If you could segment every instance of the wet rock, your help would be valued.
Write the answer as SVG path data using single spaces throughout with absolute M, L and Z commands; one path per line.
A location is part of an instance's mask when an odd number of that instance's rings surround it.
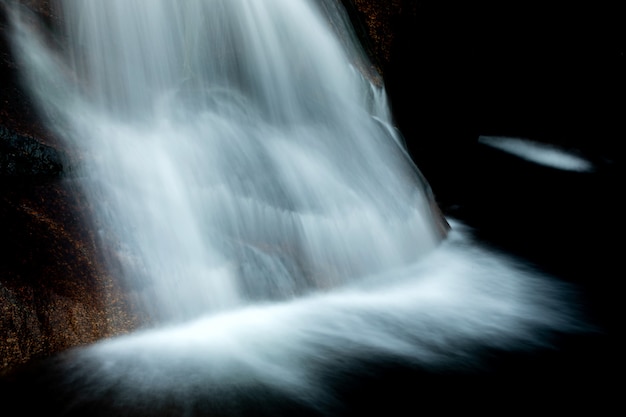
M 0 92 L 0 231 L 0 355 L 0 375 L 8 374 L 14 369 L 37 358 L 43 358 L 72 347 L 87 344 L 106 337 L 127 332 L 137 327 L 142 320 L 134 312 L 132 301 L 116 279 L 103 269 L 103 261 L 88 218 L 89 206 L 68 176 L 68 152 L 46 128 L 20 82 L 18 63 L 14 61 L 9 46 L 6 10 L 0 4 L 0 74 L 2 81 Z M 23 1 L 23 4 L 47 19 L 54 17 L 50 1 Z
M 5 181 L 16 178 L 24 179 L 39 178 L 54 178 L 60 176 L 63 170 L 63 166 L 62 157 L 57 149 L 51 146 L 43 144 L 32 137 L 20 135 L 0 125 L 0 181 Z
M 97 243 L 84 216 L 88 208 L 86 203 L 73 188 L 70 180 L 55 179 L 35 183 L 4 184 L 0 186 L 0 227 L 4 231 L 0 238 L 0 305 L 2 312 L 0 316 L 0 358 L 0 373 L 36 357 L 46 356 L 74 346 L 90 343 L 107 336 L 126 332 L 136 327 L 139 321 L 123 289 L 115 279 L 104 270 Z

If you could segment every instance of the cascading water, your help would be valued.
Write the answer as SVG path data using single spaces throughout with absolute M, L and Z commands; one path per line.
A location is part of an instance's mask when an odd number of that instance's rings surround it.
M 60 2 L 65 27 L 51 36 L 14 12 L 16 51 L 28 67 L 28 84 L 54 129 L 82 158 L 74 171 L 95 208 L 94 224 L 107 246 L 116 248 L 122 275 L 142 298 L 144 308 L 161 326 L 72 352 L 63 363 L 77 407 L 106 395 L 116 407 L 178 407 L 188 413 L 204 409 L 227 414 L 246 390 L 260 386 L 326 413 L 332 396 L 319 381 L 339 362 L 384 354 L 429 368 L 465 362 L 477 346 L 511 348 L 544 343 L 538 334 L 571 326 L 569 313 L 556 284 L 483 249 L 472 247 L 457 224 L 445 240 L 444 221 L 436 212 L 428 185 L 407 156 L 386 104 L 384 89 L 363 74 L 368 63 L 353 35 L 340 4 L 332 0 L 67 0 Z
M 59 123 L 57 131 L 88 158 L 81 169 L 86 191 L 96 203 L 101 231 L 120 246 L 124 276 L 143 292 L 150 312 L 164 320 L 187 318 L 206 312 L 238 306 L 250 299 L 287 298 L 312 290 L 333 287 L 367 274 L 414 261 L 437 244 L 441 237 L 436 220 L 428 207 L 430 195 L 404 152 L 389 119 L 382 92 L 353 67 L 320 11 L 304 1 L 187 1 L 182 4 L 166 1 L 80 1 L 63 1 L 66 47 L 54 58 L 31 38 L 24 38 L 22 47 L 30 56 L 36 94 Z M 340 16 L 331 16 L 337 28 L 342 29 Z

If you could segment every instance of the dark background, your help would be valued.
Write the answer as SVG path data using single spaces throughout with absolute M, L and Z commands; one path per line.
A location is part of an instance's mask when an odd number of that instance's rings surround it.
M 582 295 L 580 307 L 602 331 L 592 336 L 563 340 L 555 352 L 522 358 L 503 355 L 504 379 L 487 388 L 510 401 L 537 405 L 540 392 L 566 392 L 565 397 L 546 395 L 552 407 L 574 410 L 580 405 L 603 408 L 617 401 L 617 394 L 609 378 L 618 374 L 623 362 L 619 338 L 623 301 L 621 296 L 623 231 L 623 155 L 625 100 L 624 23 L 616 2 L 571 2 L 557 5 L 552 2 L 516 1 L 472 1 L 459 4 L 448 2 L 418 2 L 418 14 L 399 18 L 395 23 L 397 32 L 388 66 L 383 71 L 395 118 L 405 137 L 410 154 L 430 184 L 444 213 L 473 227 L 475 235 L 486 244 L 518 257 L 528 264 L 576 287 Z M 477 143 L 478 135 L 513 136 L 556 145 L 594 162 L 594 171 L 585 173 L 558 170 L 532 163 Z M 473 395 L 488 387 L 478 385 Z
M 394 100 L 395 113 L 409 133 L 446 131 L 464 133 L 508 130 L 512 134 L 547 136 L 562 136 L 561 140 L 574 144 L 585 140 L 581 134 L 600 133 L 604 136 L 617 128 L 624 111 L 624 45 L 626 36 L 622 15 L 615 3 L 572 3 L 565 6 L 554 5 L 551 1 L 539 2 L 514 0 L 495 2 L 484 1 L 461 2 L 419 2 L 415 13 L 400 14 L 395 17 L 393 42 L 390 63 L 384 70 L 388 89 Z M 421 123 L 410 128 L 409 123 L 417 120 Z M 567 139 L 570 134 L 581 137 Z
M 400 15 L 394 23 L 395 35 L 389 62 L 384 68 L 385 81 L 396 121 L 406 140 L 410 154 L 431 185 L 440 205 L 448 215 L 461 218 L 481 229 L 480 233 L 558 272 L 572 272 L 581 279 L 616 273 L 619 241 L 621 237 L 623 155 L 622 146 L 626 133 L 624 120 L 626 91 L 624 58 L 625 30 L 617 4 L 599 2 L 558 5 L 551 2 L 513 1 L 502 2 L 478 1 L 462 2 L 417 2 L 417 13 Z M 512 136 L 553 144 L 584 157 L 595 163 L 592 173 L 569 172 L 536 165 L 477 143 L 479 135 Z
M 411 151 L 423 171 L 437 173 L 437 167 L 428 160 L 453 158 L 465 160 L 459 156 L 478 134 L 512 135 L 560 143 L 569 148 L 578 148 L 595 157 L 614 158 L 624 136 L 624 114 L 625 84 L 624 47 L 626 36 L 622 15 L 616 3 L 590 2 L 570 2 L 566 5 L 556 5 L 550 1 L 541 2 L 512 0 L 496 2 L 482 1 L 452 2 L 418 1 L 416 14 L 400 14 L 394 23 L 395 35 L 389 64 L 383 71 L 397 121 L 405 134 Z

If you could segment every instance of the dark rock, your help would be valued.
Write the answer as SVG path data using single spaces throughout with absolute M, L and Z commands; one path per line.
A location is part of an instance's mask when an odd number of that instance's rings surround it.
M 0 186 L 0 223 L 3 233 L 0 237 L 0 306 L 2 312 L 0 319 L 0 356 L 4 360 L 0 365 L 0 373 L 36 357 L 46 356 L 74 346 L 90 343 L 102 338 L 128 331 L 138 325 L 138 317 L 134 315 L 132 306 L 118 282 L 104 270 L 98 246 L 85 218 L 88 209 L 86 203 L 67 180 L 54 179 L 48 182 Z
M 0 179 L 5 181 L 9 178 L 18 178 L 22 179 L 39 178 L 54 178 L 59 176 L 63 170 L 63 162 L 58 150 L 53 147 L 43 144 L 32 137 L 20 135 L 0 125 Z
M 21 84 L 19 64 L 13 59 L 9 45 L 6 10 L 0 4 L 0 74 L 2 81 L 0 92 L 0 231 L 0 357 L 0 375 L 8 374 L 14 369 L 37 358 L 45 358 L 71 347 L 87 344 L 106 337 L 127 332 L 139 326 L 142 321 L 135 312 L 131 301 L 116 279 L 106 271 L 89 222 L 89 205 L 81 196 L 71 178 L 64 175 L 68 170 L 69 153 L 46 127 Z M 23 0 L 23 4 L 47 20 L 54 17 L 51 2 Z

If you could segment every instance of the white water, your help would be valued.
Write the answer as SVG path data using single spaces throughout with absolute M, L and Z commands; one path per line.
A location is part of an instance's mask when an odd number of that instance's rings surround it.
M 579 172 L 588 172 L 593 170 L 593 164 L 589 161 L 565 149 L 561 149 L 551 145 L 520 138 L 489 136 L 480 136 L 478 140 L 481 143 L 538 164 L 558 169 Z
M 340 6 L 331 1 L 279 0 L 170 0 L 67 0 L 62 3 L 67 25 L 54 48 L 47 46 L 46 35 L 16 16 L 16 46 L 29 69 L 28 82 L 53 127 L 84 158 L 76 173 L 96 210 L 94 222 L 106 244 L 115 247 L 123 276 L 144 301 L 143 305 L 162 327 L 97 344 L 72 355 L 73 362 L 92 365 L 66 369 L 69 377 L 87 399 L 105 391 L 121 404 L 154 404 L 161 396 L 176 395 L 184 401 L 204 388 L 211 393 L 260 383 L 317 406 L 330 400 L 317 375 L 332 372 L 332 362 L 367 355 L 392 355 L 430 368 L 472 363 L 472 351 L 482 346 L 512 349 L 543 346 L 545 332 L 566 330 L 574 326 L 567 301 L 558 284 L 495 253 L 474 246 L 460 226 L 453 222 L 452 234 L 442 243 L 442 220 L 437 216 L 428 185 L 408 158 L 387 108 L 384 89 L 374 86 L 359 69 L 368 64 L 353 36 Z
M 125 278 L 140 289 L 150 313 L 165 321 L 189 318 L 199 314 L 246 304 L 249 299 L 288 298 L 318 289 L 327 289 L 371 273 L 413 261 L 434 248 L 442 237 L 429 206 L 430 193 L 401 147 L 401 139 L 392 126 L 383 91 L 369 83 L 346 57 L 350 55 L 363 59 L 359 49 L 345 51 L 321 12 L 308 2 L 288 0 L 234 1 L 101 1 L 63 1 L 67 26 L 61 52 L 54 55 L 23 26 L 19 42 L 31 69 L 31 84 L 61 136 L 84 155 L 84 189 L 97 206 L 97 220 L 105 239 L 118 246 Z M 328 3 L 333 21 L 348 42 L 350 33 Z

